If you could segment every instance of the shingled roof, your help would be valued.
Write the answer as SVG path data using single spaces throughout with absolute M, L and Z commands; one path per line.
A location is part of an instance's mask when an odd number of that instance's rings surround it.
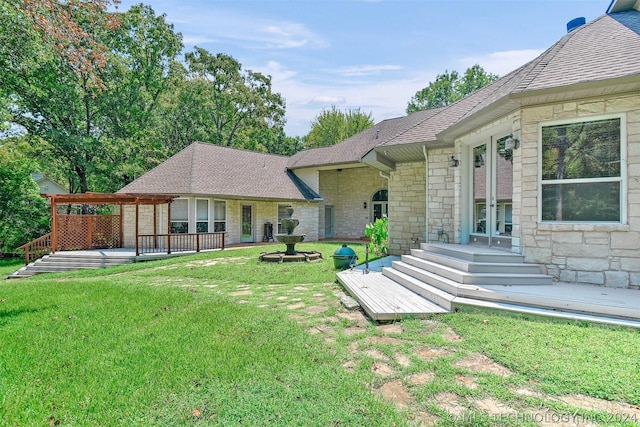
M 520 106 L 519 98 L 544 91 L 559 91 L 563 88 L 571 88 L 580 84 L 589 84 L 640 75 L 640 12 L 634 9 L 604 15 L 570 32 L 535 59 L 479 90 L 455 103 L 443 108 L 417 112 L 407 116 L 384 121 L 334 146 L 302 151 L 294 156 L 289 163 L 290 168 L 330 165 L 358 162 L 371 150 L 409 145 L 451 141 L 447 133 L 466 123 L 468 127 L 474 127 L 512 111 Z
M 119 193 L 183 194 L 241 198 L 288 200 L 318 200 L 322 197 L 308 187 L 291 172 L 287 170 L 288 157 L 229 148 L 201 142 L 195 142 L 121 189 Z
M 303 150 L 293 155 L 287 166 L 292 169 L 315 166 L 336 165 L 359 162 L 361 158 L 373 148 L 390 140 L 439 113 L 443 109 L 432 109 L 417 112 L 404 117 L 385 120 L 333 146 L 322 147 Z

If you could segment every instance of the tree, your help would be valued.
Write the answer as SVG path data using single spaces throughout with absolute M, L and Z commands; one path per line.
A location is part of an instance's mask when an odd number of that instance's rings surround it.
M 466 70 L 461 77 L 457 71 L 448 72 L 446 70 L 444 74 L 437 75 L 434 82 L 430 82 L 428 86 L 422 89 L 415 94 L 409 102 L 406 110 L 407 114 L 422 110 L 434 108 L 443 107 L 459 100 L 498 79 L 498 76 L 487 72 L 480 66 L 476 64 Z
M 172 76 L 176 89 L 165 96 L 159 125 L 161 130 L 157 136 L 162 139 L 164 145 L 174 152 L 197 140 L 224 146 L 251 149 L 256 149 L 256 138 L 279 139 L 285 122 L 285 103 L 280 94 L 272 92 L 271 77 L 249 70 L 243 70 L 241 64 L 229 55 L 219 53 L 214 55 L 202 48 L 196 47 L 194 51 L 185 54 L 186 68 L 174 63 L 172 70 Z
M 0 161 L 0 254 L 14 252 L 17 247 L 49 231 L 49 216 L 45 201 L 40 195 L 38 187 L 30 174 L 38 168 L 34 161 L 19 158 L 15 160 Z
M 40 36 L 41 40 L 51 46 L 78 75 L 89 75 L 88 85 L 103 89 L 103 83 L 98 74 L 102 71 L 107 61 L 107 49 L 105 45 L 99 42 L 89 28 L 101 28 L 108 31 L 114 30 L 119 24 L 117 15 L 107 13 L 108 7 L 113 6 L 117 7 L 121 0 L 70 0 L 66 1 L 52 0 L 0 0 L 0 7 L 13 9 L 20 12 L 31 23 L 30 27 Z
M 95 39 L 109 47 L 108 60 L 99 76 L 104 86 L 96 87 L 93 80 L 94 70 L 77 69 L 48 44 L 41 43 L 22 14 L 9 10 L 0 10 L 11 22 L 13 29 L 0 31 L 0 54 L 6 49 L 14 52 L 7 56 L 0 55 L 0 89 L 9 100 L 13 122 L 25 128 L 29 134 L 38 136 L 47 141 L 59 157 L 65 159 L 72 183 L 70 190 L 81 193 L 96 188 L 103 191 L 113 191 L 131 180 L 139 162 L 148 158 L 148 146 L 139 144 L 148 141 L 140 137 L 145 132 L 158 98 L 166 86 L 168 64 L 176 57 L 182 47 L 180 38 L 164 20 L 164 16 L 156 16 L 151 7 L 139 5 L 118 16 L 123 25 L 112 31 L 105 31 L 99 26 L 88 28 Z
M 313 121 L 311 125 L 311 129 L 309 133 L 305 138 L 305 144 L 307 148 L 326 146 L 333 145 L 375 125 L 371 113 L 365 114 L 361 112 L 359 108 L 343 112 L 333 105 L 330 109 L 326 109 L 319 113 Z

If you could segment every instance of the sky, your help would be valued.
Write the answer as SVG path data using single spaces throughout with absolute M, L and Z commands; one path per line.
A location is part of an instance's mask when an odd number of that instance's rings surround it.
M 204 48 L 213 54 L 226 53 L 242 63 L 242 68 L 272 76 L 272 91 L 282 94 L 286 104 L 286 136 L 303 136 L 308 134 L 313 121 L 321 112 L 334 106 L 343 111 L 357 109 L 372 116 L 374 122 L 402 116 L 412 96 L 446 71 L 462 72 L 477 63 L 487 71 L 502 76 L 536 57 L 566 34 L 566 23 L 577 17 L 585 17 L 588 22 L 604 14 L 611 0 L 264 0 L 142 0 L 158 14 L 166 14 L 166 19 L 183 36 L 184 52 L 189 52 L 196 46 Z M 141 1 L 122 0 L 118 10 L 125 10 Z

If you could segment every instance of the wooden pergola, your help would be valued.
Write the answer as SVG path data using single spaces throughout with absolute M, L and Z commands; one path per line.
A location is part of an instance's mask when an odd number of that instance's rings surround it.
M 67 226 L 63 231 L 68 234 L 70 226 L 75 227 L 76 239 L 73 243 L 74 247 L 80 247 L 90 249 L 95 247 L 96 243 L 95 228 L 101 226 L 93 223 L 100 218 L 110 217 L 109 222 L 104 221 L 102 226 L 106 231 L 98 237 L 102 239 L 108 238 L 111 243 L 111 247 L 122 247 L 123 237 L 123 224 L 122 205 L 135 205 L 135 238 L 136 254 L 138 254 L 139 216 L 139 205 L 153 205 L 154 209 L 153 220 L 154 235 L 157 233 L 157 205 L 168 204 L 168 217 L 170 218 L 171 202 L 179 196 L 175 195 L 123 193 L 80 193 L 78 194 L 48 194 L 42 195 L 50 200 L 52 220 L 51 229 L 51 251 L 70 249 L 66 247 L 62 247 L 59 234 L 61 225 L 60 217 L 65 216 Z M 62 215 L 57 212 L 57 207 L 63 204 L 86 205 L 120 205 L 120 215 L 99 216 L 95 215 Z M 167 234 L 170 234 L 170 222 L 167 220 Z M 114 229 L 117 229 L 118 235 L 116 240 Z M 114 218 L 118 220 L 114 223 Z M 117 242 L 116 246 L 113 242 Z

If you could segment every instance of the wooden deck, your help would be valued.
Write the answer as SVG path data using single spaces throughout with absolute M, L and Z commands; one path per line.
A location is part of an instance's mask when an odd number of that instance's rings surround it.
M 435 313 L 447 313 L 445 309 L 423 298 L 399 284 L 383 276 L 381 272 L 373 271 L 364 275 L 362 270 L 349 270 L 342 272 L 338 275 L 340 281 L 349 291 L 352 296 L 358 301 L 370 318 L 377 321 L 390 321 L 410 317 L 423 318 Z

